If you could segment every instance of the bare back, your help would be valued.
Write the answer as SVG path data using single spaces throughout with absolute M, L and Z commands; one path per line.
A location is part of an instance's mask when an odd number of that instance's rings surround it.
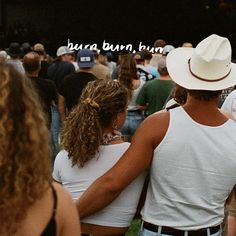
M 53 188 L 55 189 L 57 200 L 57 202 L 55 206 L 55 200 L 52 188 L 48 188 L 47 190 L 41 199 L 35 202 L 35 203 L 28 211 L 26 217 L 23 221 L 15 236 L 21 236 L 19 235 L 30 236 L 46 235 L 45 230 L 51 222 L 55 220 L 56 232 L 55 236 L 72 235 L 76 235 L 76 236 L 80 235 L 79 219 L 74 205 L 68 193 L 58 184 L 53 184 Z M 53 215 L 54 210 L 55 210 L 55 219 L 53 219 Z M 56 205 L 56 209 L 53 208 L 55 207 Z

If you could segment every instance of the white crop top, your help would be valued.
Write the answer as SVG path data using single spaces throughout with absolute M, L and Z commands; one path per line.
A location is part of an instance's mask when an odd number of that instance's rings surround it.
M 194 230 L 220 224 L 223 220 L 224 214 L 224 203 L 232 189 L 236 183 L 236 124 L 230 119 L 222 125 L 215 127 L 202 125 L 194 121 L 185 111 L 181 106 L 174 109 L 170 110 L 170 120 L 168 129 L 162 141 L 155 149 L 151 169 L 151 175 L 145 204 L 142 210 L 142 216 L 143 220 L 157 225 L 173 227 L 182 230 Z
M 71 160 L 68 159 L 68 153 L 64 150 L 60 151 L 56 158 L 54 166 L 53 177 L 56 181 L 61 182 L 66 189 L 71 193 L 73 200 L 77 200 L 90 185 L 107 171 L 119 160 L 122 155 L 129 147 L 130 143 L 125 142 L 118 144 L 100 146 L 99 155 L 88 161 L 82 169 L 76 166 L 72 167 Z M 100 211 L 92 215 L 81 220 L 81 222 L 99 225 L 117 227 L 128 227 L 130 224 L 136 211 L 137 206 L 144 182 L 145 174 L 142 174 L 123 190 L 121 194 L 109 205 Z

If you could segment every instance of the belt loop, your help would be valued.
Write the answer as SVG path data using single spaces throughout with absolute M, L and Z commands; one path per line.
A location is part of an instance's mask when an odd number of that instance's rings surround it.
M 160 234 L 161 234 L 162 228 L 162 226 L 158 226 L 158 230 L 157 233 Z
M 142 219 L 141 224 L 141 230 L 143 230 L 144 219 L 143 221 Z
M 188 231 L 184 231 L 184 236 L 188 236 Z
M 210 228 L 207 228 L 207 236 L 210 236 L 211 235 Z

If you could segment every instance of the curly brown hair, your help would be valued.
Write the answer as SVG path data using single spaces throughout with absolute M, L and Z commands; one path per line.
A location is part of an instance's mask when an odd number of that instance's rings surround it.
M 94 157 L 103 141 L 103 130 L 111 125 L 117 115 L 125 111 L 128 103 L 128 90 L 117 81 L 107 80 L 97 80 L 88 83 L 81 96 L 79 104 L 71 111 L 66 120 L 62 130 L 61 139 L 63 148 L 68 151 L 68 155 L 72 162 L 72 166 L 76 165 L 83 167 L 86 162 Z
M 139 78 L 137 72 L 136 64 L 135 59 L 131 56 L 133 55 L 128 55 L 130 56 L 126 56 L 122 61 L 120 65 L 118 77 L 119 82 L 125 86 L 129 91 L 129 97 L 133 96 L 132 95 L 132 92 L 134 88 L 133 87 L 133 80 L 138 80 Z
M 41 198 L 46 190 L 49 186 L 49 181 L 51 178 L 49 137 L 44 116 L 41 108 L 38 102 L 38 98 L 29 80 L 24 76 L 15 70 L 12 66 L 0 63 L 0 68 L 0 213 L 0 220 L 1 224 L 0 231 L 0 235 L 13 235 L 26 215 L 28 210 L 37 200 Z

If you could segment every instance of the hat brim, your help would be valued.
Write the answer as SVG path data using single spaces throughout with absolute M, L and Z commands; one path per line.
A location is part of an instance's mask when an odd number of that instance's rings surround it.
M 183 87 L 190 90 L 204 90 L 215 91 L 225 89 L 230 87 L 236 85 L 236 65 L 235 63 L 231 63 L 231 71 L 229 75 L 223 79 L 219 81 L 213 82 L 204 81 L 197 78 L 193 76 L 189 70 L 188 61 L 191 57 L 194 51 L 194 48 L 179 48 L 172 50 L 167 56 L 166 62 L 168 71 L 171 78 L 174 82 Z
M 81 62 L 83 63 L 79 62 L 78 63 L 79 68 L 90 68 L 94 66 L 96 64 L 93 62 Z
M 58 56 L 56 57 L 59 57 L 65 55 L 69 54 L 68 55 L 75 53 L 74 52 L 76 51 L 71 51 L 67 52 L 64 52 L 55 54 Z

